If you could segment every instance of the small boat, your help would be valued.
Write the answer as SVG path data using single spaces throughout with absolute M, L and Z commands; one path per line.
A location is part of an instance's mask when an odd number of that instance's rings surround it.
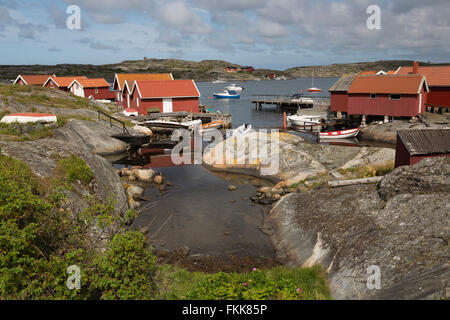
M 244 123 L 244 124 L 240 126 L 233 130 L 229 131 L 228 132 L 226 136 L 227 139 L 233 137 L 237 136 L 244 135 L 252 130 L 252 128 L 251 124 L 248 124 Z
M 203 124 L 201 125 L 201 129 L 206 129 L 219 128 L 223 125 L 223 121 L 221 120 L 217 120 L 219 121 L 214 121 L 209 123 Z
M 123 110 L 122 114 L 125 116 L 129 117 L 132 116 L 138 116 L 138 111 L 136 109 L 132 108 L 128 108 L 124 110 Z
M 295 115 L 291 116 L 288 116 L 286 119 L 290 121 L 292 125 L 297 126 L 301 126 L 314 124 L 318 124 L 322 123 L 325 119 L 321 116 L 316 115 L 318 116 L 312 115 L 311 116 L 305 115 Z
M 209 123 L 203 124 L 200 127 L 199 133 L 205 133 L 211 131 L 212 131 L 219 128 L 223 125 L 223 121 L 219 120 L 218 121 L 214 121 Z
M 308 89 L 308 92 L 322 92 L 322 89 L 315 87 L 314 86 L 314 70 L 313 68 L 312 79 L 312 84 L 311 88 Z
M 57 122 L 57 118 L 56 115 L 52 114 L 36 113 L 16 113 L 14 114 L 10 114 L 6 115 L 2 118 L 0 122 L 3 123 L 35 123 L 39 122 L 44 123 L 53 123 Z
M 237 93 L 242 93 L 242 92 L 244 88 L 243 87 L 239 87 L 235 85 L 237 84 L 232 84 L 230 85 L 226 87 L 225 86 L 225 90 L 229 91 L 233 91 Z
M 216 84 L 217 83 L 224 83 L 227 81 L 219 79 L 212 82 L 212 83 Z
M 240 98 L 240 94 L 234 91 L 230 90 L 224 90 L 223 92 L 219 93 L 214 93 L 213 95 L 215 99 L 238 99 Z
M 183 128 L 186 129 L 190 129 L 192 130 L 201 125 L 201 120 L 196 120 L 185 122 L 179 123 L 181 122 L 165 121 L 157 120 L 154 120 L 150 121 L 146 121 L 138 124 L 140 125 L 148 127 L 166 128 L 169 129 L 179 129 Z
M 351 129 L 338 131 L 328 132 L 321 132 L 319 133 L 320 139 L 343 139 L 355 137 L 357 136 L 360 130 L 360 128 L 354 128 L 356 129 Z

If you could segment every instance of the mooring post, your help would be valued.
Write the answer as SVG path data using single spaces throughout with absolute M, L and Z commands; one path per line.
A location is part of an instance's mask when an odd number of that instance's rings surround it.
M 286 112 L 284 112 L 283 117 L 284 128 L 284 132 L 286 132 L 287 126 L 287 119 Z

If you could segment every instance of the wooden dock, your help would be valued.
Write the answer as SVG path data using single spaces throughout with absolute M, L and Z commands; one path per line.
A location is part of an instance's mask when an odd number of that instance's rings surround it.
M 300 109 L 313 108 L 316 100 L 321 99 L 329 99 L 329 97 L 323 96 L 316 96 L 312 97 L 304 96 L 303 99 L 310 99 L 314 101 L 312 104 L 310 103 L 301 102 L 302 98 L 297 99 L 293 99 L 291 95 L 280 95 L 260 94 L 252 95 L 251 103 L 254 103 L 256 109 L 262 110 L 263 104 L 270 105 L 275 105 L 281 109 Z

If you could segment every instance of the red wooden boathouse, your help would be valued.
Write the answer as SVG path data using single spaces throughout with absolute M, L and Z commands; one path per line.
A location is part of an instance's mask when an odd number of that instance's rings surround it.
M 87 77 L 83 76 L 71 76 L 67 77 L 49 77 L 43 86 L 49 88 L 57 88 L 64 91 L 69 91 L 69 87 L 72 83 L 74 80 L 78 80 L 87 79 Z
M 348 91 L 348 115 L 369 115 L 399 117 L 414 117 L 425 112 L 425 104 L 428 87 L 425 77 L 418 75 L 364 75 L 355 77 Z
M 419 66 L 418 62 L 414 62 L 413 67 L 401 67 L 397 70 L 396 74 L 419 74 L 426 77 L 427 82 L 430 89 L 430 91 L 427 97 L 426 104 L 431 106 L 442 107 L 450 108 L 450 66 Z
M 160 113 L 185 111 L 190 112 L 199 112 L 199 103 L 200 93 L 193 80 L 170 80 L 168 81 L 135 81 L 131 90 L 131 106 L 141 114 L 145 115 L 151 112 L 160 112 Z
M 98 100 L 111 100 L 115 98 L 115 93 L 109 90 L 110 84 L 103 78 L 98 78 L 94 79 L 87 79 L 73 80 L 69 86 L 69 90 L 74 94 L 78 96 L 86 98 L 90 98 Z
M 420 161 L 425 158 L 438 157 L 450 157 L 450 129 L 429 129 L 424 130 L 406 130 L 398 131 L 397 136 L 395 167 L 407 165 L 412 165 Z

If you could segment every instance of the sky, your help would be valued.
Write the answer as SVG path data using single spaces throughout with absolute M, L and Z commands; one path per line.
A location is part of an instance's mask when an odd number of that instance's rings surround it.
M 242 65 L 251 65 L 257 68 L 285 69 L 290 67 L 385 60 L 413 60 L 437 62 L 450 62 L 450 0 L 268 0 L 16 0 L 0 0 L 0 64 L 47 64 L 72 63 L 105 64 L 147 58 L 173 58 L 198 61 L 208 59 L 219 59 Z M 66 11 L 71 4 L 80 7 L 81 29 L 68 29 L 65 21 L 71 16 Z M 379 20 L 374 20 L 374 11 L 367 12 L 370 5 L 377 5 L 380 9 Z M 368 28 L 367 20 L 380 22 L 380 29 Z

